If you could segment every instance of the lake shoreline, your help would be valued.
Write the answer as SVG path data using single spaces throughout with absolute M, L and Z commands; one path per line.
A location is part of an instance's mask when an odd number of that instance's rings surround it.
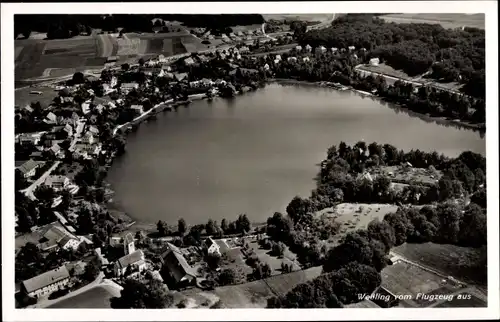
M 129 218 L 125 222 L 129 224 L 126 230 L 129 231 L 136 231 L 141 230 L 149 232 L 156 231 L 156 223 L 141 219 L 127 213 L 122 206 L 115 208 L 116 204 L 112 203 L 107 203 L 106 205 L 110 210 L 122 213 L 121 214 L 121 218 Z M 266 84 L 271 84 L 273 83 L 283 85 L 304 85 L 314 87 L 324 88 L 328 86 L 322 86 L 320 82 L 312 82 L 290 79 L 275 78 L 267 80 Z M 446 123 L 454 125 L 458 125 L 446 120 L 441 120 L 438 118 L 432 117 L 419 113 L 413 111 L 395 103 L 387 102 L 395 105 L 397 107 L 405 110 L 413 114 L 419 115 L 424 118 L 429 118 L 437 122 Z M 207 99 L 206 95 L 202 94 L 194 94 L 192 99 Z M 355 89 L 349 88 L 353 92 L 357 92 L 358 96 L 367 97 Z M 375 98 L 381 101 L 385 102 L 387 101 L 375 95 L 371 95 L 369 96 Z M 167 106 L 172 105 L 172 101 L 168 102 L 164 102 L 157 105 L 163 105 Z M 252 226 L 259 226 L 264 223 L 252 222 Z M 149 119 L 145 117 L 139 120 L 138 124 Z M 118 126 L 118 128 L 127 128 L 126 124 Z M 235 98 L 242 95 L 244 93 L 233 96 Z M 333 90 L 336 88 L 327 87 Z M 155 108 L 151 109 L 155 111 Z M 169 224 L 175 224 L 174 222 Z M 206 220 L 208 220 L 207 216 Z

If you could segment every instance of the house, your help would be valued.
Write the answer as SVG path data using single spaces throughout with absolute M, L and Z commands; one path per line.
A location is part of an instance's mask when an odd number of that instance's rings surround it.
M 188 73 L 174 73 L 174 78 L 179 82 L 185 80 L 189 79 L 188 78 Z
M 106 62 L 109 63 L 116 63 L 118 59 L 118 56 L 110 56 L 108 57 Z
M 38 145 L 40 141 L 40 134 L 36 133 L 34 134 L 26 133 L 22 133 L 24 134 L 19 134 L 16 138 L 16 140 L 19 144 L 24 145 L 29 144 Z
M 373 66 L 378 66 L 380 62 L 379 58 L 371 58 L 369 62 L 370 65 Z
M 67 286 L 70 278 L 69 270 L 64 265 L 55 269 L 44 273 L 27 280 L 23 281 L 21 285 L 21 292 L 31 297 L 38 298 L 42 296 L 46 296 L 58 290 Z
M 348 49 L 350 51 L 354 51 L 355 50 L 355 46 L 349 46 Z
M 310 58 L 306 56 L 307 57 L 303 57 L 303 62 L 309 62 L 310 60 Z
M 101 267 L 105 267 L 109 265 L 109 262 L 107 258 L 103 255 L 100 247 L 99 247 L 95 249 L 94 252 L 96 255 L 98 262 L 99 263 Z
M 307 52 L 311 52 L 312 48 L 311 46 L 307 44 L 305 47 L 305 49 Z
M 66 176 L 62 175 L 49 175 L 46 179 L 44 183 L 46 185 L 56 190 L 61 190 L 65 188 L 69 185 L 69 180 Z
M 76 126 L 75 137 L 80 137 L 83 132 L 85 125 L 85 121 L 78 121 Z
M 71 249 L 75 251 L 76 251 L 81 243 L 81 242 L 79 239 L 70 237 L 71 236 L 64 236 L 58 243 L 59 247 L 65 250 L 67 250 Z
M 334 47 L 332 47 L 331 50 L 332 53 L 336 53 L 338 50 L 338 48 Z
M 24 162 L 16 168 L 17 170 L 21 172 L 24 178 L 29 178 L 35 175 L 36 173 L 36 169 L 37 169 L 43 166 L 44 162 L 42 161 L 35 161 L 31 159 L 29 160 Z
M 280 60 L 279 59 L 275 59 L 274 62 L 274 64 L 279 64 L 280 62 Z
M 137 250 L 132 253 L 126 255 L 122 257 L 115 263 L 114 270 L 115 276 L 119 277 L 125 275 L 129 266 L 133 273 L 145 271 L 146 267 L 145 257 L 142 250 Z
M 240 47 L 239 52 L 241 53 L 245 53 L 250 51 L 249 47 L 245 46 L 241 46 L 243 47 Z
M 263 68 L 265 69 L 263 70 L 267 70 L 266 71 L 270 69 L 270 66 L 266 63 Z
M 288 57 L 287 61 L 290 63 L 295 62 L 297 62 L 297 58 L 292 56 L 293 57 Z
M 320 46 L 318 47 L 317 47 L 315 51 L 316 51 L 317 54 L 321 54 L 326 52 L 327 50 L 324 46 Z
M 60 247 L 66 246 L 65 250 L 74 247 L 75 251 L 80 243 L 77 237 L 68 231 L 58 222 L 54 222 L 54 223 L 47 225 L 38 245 L 39 249 L 44 252 L 56 250 Z M 69 239 L 74 240 L 70 242 Z M 74 244 L 78 243 L 78 245 Z
M 189 285 L 194 283 L 196 279 L 197 275 L 195 271 L 188 263 L 179 248 L 170 243 L 167 243 L 168 250 L 162 254 L 163 266 L 162 268 L 168 275 L 176 283 L 180 285 Z
M 45 123 L 50 124 L 57 124 L 57 117 L 53 112 L 49 112 L 46 116 L 45 120 L 44 121 Z
M 73 134 L 73 127 L 69 123 L 64 126 L 63 131 L 66 132 L 68 137 L 72 136 Z
M 210 237 L 208 237 L 204 242 L 204 247 L 206 250 L 207 254 L 216 254 L 220 256 L 221 254 L 220 250 L 220 246 Z
M 125 83 L 121 84 L 121 89 L 125 91 L 130 91 L 134 89 L 138 89 L 139 85 L 140 84 L 133 82 L 135 83 Z
M 276 55 L 275 58 L 277 60 L 281 60 L 281 58 L 282 60 L 281 55 Z
M 94 135 L 98 135 L 99 133 L 99 131 L 97 127 L 93 125 L 89 126 L 88 132 L 92 133 Z
M 302 46 L 298 45 L 295 47 L 296 51 L 302 51 Z
M 189 58 L 184 59 L 184 63 L 186 66 L 190 66 L 195 64 L 195 62 L 193 58 L 191 57 L 187 57 Z
M 135 105 L 131 105 L 130 108 L 136 111 L 140 114 L 143 114 L 144 113 L 143 106 L 144 105 L 133 104 Z
M 54 143 L 49 150 L 57 157 L 63 157 L 64 155 L 64 150 L 62 150 L 60 146 L 56 143 Z
M 81 139 L 81 142 L 87 144 L 92 144 L 96 141 L 92 132 L 88 131 L 87 130 Z
M 27 105 L 23 107 L 23 110 L 30 114 L 31 113 L 35 110 L 28 104 Z

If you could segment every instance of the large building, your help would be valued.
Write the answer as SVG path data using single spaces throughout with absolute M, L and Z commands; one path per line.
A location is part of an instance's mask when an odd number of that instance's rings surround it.
M 167 243 L 168 247 L 167 251 L 163 253 L 162 257 L 163 261 L 163 265 L 162 270 L 178 285 L 191 285 L 195 282 L 197 275 L 195 271 L 188 263 L 185 258 L 180 249 L 171 243 Z
M 69 282 L 70 276 L 69 272 L 65 265 L 55 269 L 44 273 L 27 280 L 23 281 L 21 285 L 21 291 L 27 295 L 31 297 L 38 298 L 42 296 L 47 296 L 56 291 L 60 289 L 65 287 Z

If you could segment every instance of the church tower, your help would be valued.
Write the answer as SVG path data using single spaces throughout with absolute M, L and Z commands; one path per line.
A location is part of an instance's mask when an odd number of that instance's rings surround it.
M 134 239 L 131 233 L 129 233 L 125 236 L 124 241 L 124 254 L 127 255 L 132 253 L 135 252 L 135 248 Z

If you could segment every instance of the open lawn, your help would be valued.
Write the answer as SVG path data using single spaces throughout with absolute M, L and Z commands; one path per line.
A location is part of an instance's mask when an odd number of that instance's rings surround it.
M 450 282 L 437 275 L 418 267 L 405 262 L 399 262 L 383 269 L 381 273 L 382 281 L 382 286 L 395 295 L 404 296 L 411 296 L 411 299 L 404 299 L 403 301 L 410 306 L 417 307 L 427 307 L 435 302 L 433 301 L 417 299 L 417 294 L 421 293 L 426 294 L 433 294 L 432 292 L 445 295 L 455 293 L 459 288 Z
M 19 89 L 15 91 L 15 105 L 22 107 L 33 102 L 39 101 L 44 107 L 50 104 L 53 100 L 57 94 L 53 88 L 47 87 L 38 87 L 34 88 L 25 88 Z M 35 94 L 29 94 L 34 90 L 39 91 L 43 94 L 39 95 Z
M 405 13 L 403 14 L 390 14 L 379 17 L 386 21 L 398 23 L 416 23 L 439 24 L 446 28 L 460 28 L 464 26 L 473 27 L 481 29 L 485 28 L 485 14 L 466 14 L 444 13 Z
M 110 304 L 110 300 L 112 297 L 119 296 L 119 292 L 118 292 L 111 287 L 107 285 L 99 285 L 84 292 L 72 297 L 65 299 L 50 306 L 47 308 L 82 309 L 86 309 L 111 308 Z
M 487 258 L 486 253 L 486 248 L 475 249 L 444 244 L 425 243 L 423 244 L 404 244 L 393 249 L 392 251 L 410 260 L 432 268 L 446 275 L 450 275 L 465 282 L 478 284 L 478 286 L 486 286 L 487 282 L 486 278 L 487 274 L 486 263 Z
M 297 260 L 296 259 L 296 255 L 293 253 L 286 247 L 283 257 L 279 257 L 271 255 L 271 250 L 267 250 L 263 248 L 259 245 L 257 241 L 253 241 L 248 243 L 249 247 L 253 250 L 262 263 L 266 263 L 270 266 L 272 271 L 271 274 L 276 275 L 281 274 L 281 264 L 284 263 L 288 265 L 292 265 L 294 272 L 301 269 Z
M 397 211 L 398 207 L 390 204 L 364 204 L 342 203 L 333 208 L 327 208 L 317 212 L 314 216 L 321 217 L 323 214 L 341 224 L 340 233 L 335 236 L 333 242 L 334 244 L 347 233 L 360 229 L 365 229 L 370 222 L 375 219 L 383 220 L 386 214 Z

